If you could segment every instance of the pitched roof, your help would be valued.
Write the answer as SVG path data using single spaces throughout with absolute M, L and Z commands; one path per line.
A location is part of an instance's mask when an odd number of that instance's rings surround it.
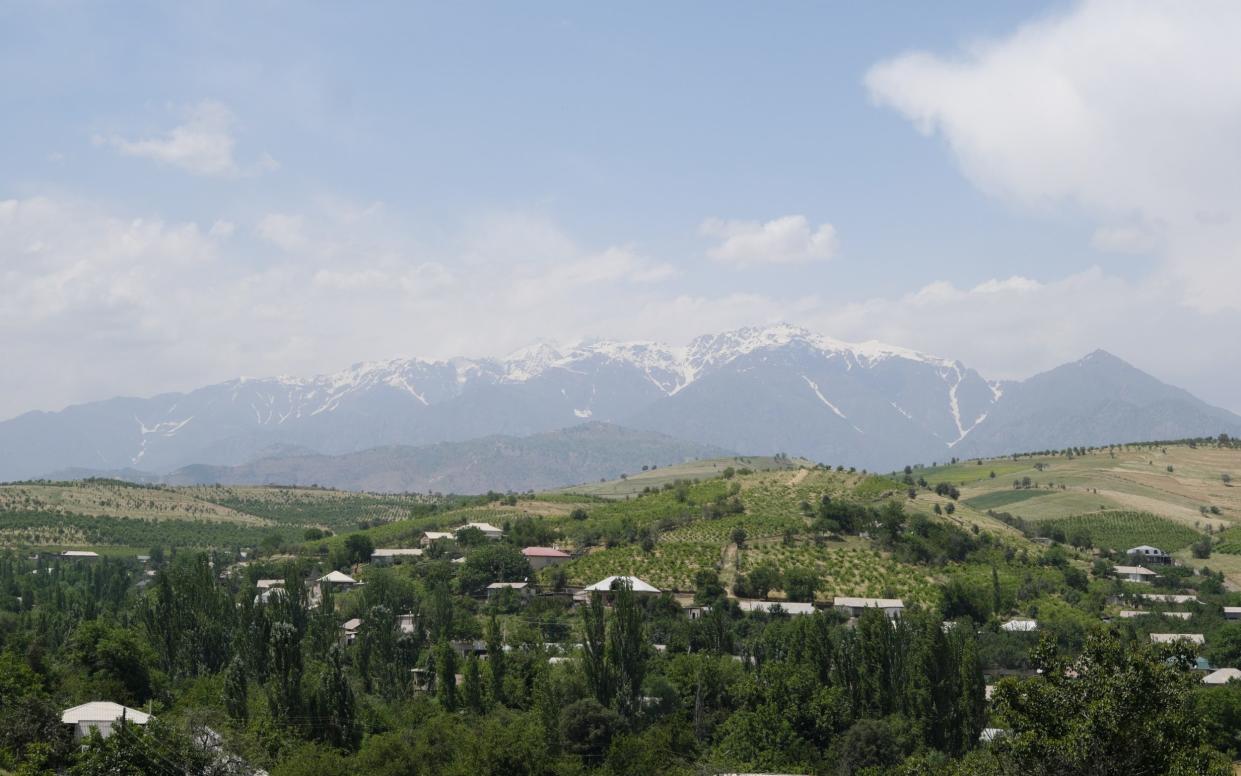
M 452 532 L 430 531 L 424 531 L 422 537 L 433 541 L 440 539 L 450 539 L 456 535 Z
M 1203 677 L 1202 682 L 1205 684 L 1225 684 L 1232 680 L 1241 681 L 1241 670 L 1234 668 L 1220 668 Z
M 610 576 L 585 588 L 584 591 L 611 591 L 617 583 L 627 583 L 633 592 L 644 593 L 660 593 L 661 591 L 646 582 L 635 576 Z
M 1151 633 L 1150 638 L 1153 643 L 1162 644 L 1168 644 L 1183 641 L 1194 644 L 1205 644 L 1205 638 L 1203 634 L 1180 633 Z
M 1167 553 L 1160 549 L 1149 545 L 1141 545 L 1127 550 L 1127 554 L 1132 553 L 1154 554 L 1161 555 L 1166 555 Z
M 383 548 L 372 551 L 372 558 L 379 557 L 410 556 L 419 556 L 423 555 L 424 550 L 416 548 Z
M 502 529 L 485 522 L 470 522 L 456 529 L 457 532 L 470 528 L 474 528 L 484 533 L 502 533 Z
M 770 612 L 776 607 L 789 615 L 800 615 L 813 614 L 815 610 L 813 603 L 799 602 L 777 601 L 737 600 L 738 605 L 742 611 L 753 612 Z
M 336 570 L 335 569 L 317 580 L 320 582 L 324 582 L 340 584 L 356 584 L 356 580 L 348 575 Z
M 66 550 L 60 553 L 61 557 L 76 558 L 97 558 L 99 557 L 98 553 L 91 551 Z
M 286 584 L 284 579 L 260 579 L 256 581 L 256 588 L 260 590 L 264 590 L 276 587 L 282 587 Z
M 486 589 L 503 589 L 507 588 L 516 589 L 523 589 L 528 586 L 528 582 L 496 582 L 488 585 Z
M 1002 630 L 1013 632 L 1031 632 L 1038 629 L 1038 625 L 1037 621 L 1033 619 L 1024 618 L 1022 619 L 1014 619 L 1004 623 L 1000 626 Z
M 350 631 L 356 631 L 361 625 L 363 621 L 359 618 L 353 618 L 343 623 L 341 627 L 343 630 Z
M 565 558 L 570 558 L 569 554 L 551 547 L 527 547 L 522 550 L 522 554 L 527 557 Z
M 123 717 L 128 721 L 137 724 L 145 724 L 150 719 L 150 715 L 138 710 L 134 709 L 109 701 L 94 701 L 70 708 L 63 711 L 61 720 L 63 724 L 77 724 L 83 722 L 109 722 L 118 720 Z
M 1163 603 L 1170 603 L 1183 604 L 1192 602 L 1195 603 L 1201 603 L 1195 596 L 1183 594 L 1142 594 L 1141 597 L 1145 600 Z
M 1118 565 L 1114 567 L 1115 573 L 1129 575 L 1154 576 L 1159 576 L 1156 572 L 1152 571 L 1141 566 L 1132 566 Z

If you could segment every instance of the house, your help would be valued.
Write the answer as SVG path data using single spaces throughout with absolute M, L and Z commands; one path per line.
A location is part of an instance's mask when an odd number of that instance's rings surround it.
M 1148 583 L 1158 575 L 1154 572 L 1141 566 L 1132 566 L 1118 565 L 1114 567 L 1114 571 L 1118 578 L 1129 582 Z
M 341 591 L 351 589 L 361 583 L 348 575 L 338 571 L 334 570 L 316 580 L 320 585 L 327 584 L 331 586 L 334 591 Z
M 416 615 L 411 613 L 407 614 L 398 615 L 397 620 L 397 627 L 401 634 L 413 634 L 416 630 Z
M 97 552 L 89 551 L 66 550 L 58 554 L 61 559 L 77 560 L 95 560 L 100 557 Z
M 583 592 L 588 594 L 594 592 L 609 592 L 621 586 L 627 586 L 634 594 L 651 595 L 656 595 L 662 592 L 648 583 L 635 576 L 610 576 L 584 588 Z
M 1226 620 L 1241 620 L 1241 607 L 1237 607 L 1223 606 L 1223 614 Z
M 464 530 L 473 528 L 478 530 L 488 539 L 493 540 L 497 540 L 501 538 L 503 534 L 503 530 L 486 522 L 470 522 L 456 529 L 454 533 L 457 534 Z
M 542 568 L 567 562 L 571 557 L 568 553 L 549 547 L 526 547 L 521 552 L 530 564 L 532 569 L 536 571 Z
M 781 612 L 791 615 L 807 615 L 815 613 L 815 606 L 811 603 L 779 601 L 738 600 L 737 603 L 741 611 L 748 612 L 777 613 Z
M 1179 594 L 1141 594 L 1140 597 L 1144 600 L 1156 603 L 1184 605 L 1190 603 L 1201 604 L 1202 602 L 1193 595 Z
M 1181 633 L 1150 633 L 1151 642 L 1157 644 L 1170 644 L 1182 642 L 1197 645 L 1202 645 L 1206 642 L 1203 634 Z
M 121 720 L 133 724 L 144 725 L 151 719 L 149 714 L 116 703 L 104 701 L 95 701 L 63 710 L 61 720 L 63 724 L 74 726 L 73 739 L 76 743 L 87 737 L 92 729 L 97 730 L 102 738 L 108 738 L 112 733 L 114 728 Z
M 522 598 L 528 598 L 533 591 L 528 582 L 496 582 L 488 585 L 486 589 L 486 594 L 489 601 L 500 595 L 506 590 L 510 590 L 514 591 L 514 595 L 518 595 Z
M 899 616 L 903 611 L 904 605 L 901 599 L 866 598 L 858 597 L 844 597 L 838 596 L 833 599 L 833 606 L 851 617 L 860 617 L 866 609 L 874 608 L 882 609 L 887 616 L 892 617 Z
M 1033 632 L 1038 630 L 1038 624 L 1036 620 L 1024 618 L 1017 618 L 1006 622 L 1000 625 L 1001 630 L 1009 632 Z
M 271 587 L 267 589 L 259 591 L 254 600 L 254 604 L 261 604 L 265 605 L 271 603 L 272 601 L 281 599 L 286 597 L 287 593 L 283 586 L 278 587 Z
M 1127 550 L 1127 554 L 1130 560 L 1136 561 L 1141 565 L 1149 565 L 1153 564 L 1168 565 L 1172 564 L 1172 559 L 1170 555 L 1161 549 L 1147 545 L 1143 545 Z
M 278 587 L 283 588 L 285 585 L 285 579 L 260 579 L 256 581 L 256 588 L 261 591 L 267 590 Z
M 383 566 L 401 563 L 408 559 L 422 556 L 424 551 L 416 548 L 385 548 L 383 549 L 376 549 L 372 552 L 371 559 L 372 565 Z
M 486 641 L 481 640 L 451 640 L 450 647 L 457 653 L 459 657 L 464 658 L 470 655 L 485 655 L 487 651 Z
M 444 540 L 451 541 L 455 539 L 455 534 L 451 532 L 427 531 L 421 535 L 419 543 L 422 547 L 426 547 L 437 541 Z
M 353 618 L 342 624 L 340 640 L 342 646 L 348 646 L 354 642 L 362 624 L 361 618 Z
M 1210 673 L 1203 677 L 1202 683 L 1210 685 L 1221 685 L 1226 684 L 1232 681 L 1241 681 L 1241 670 L 1234 668 L 1220 668 Z

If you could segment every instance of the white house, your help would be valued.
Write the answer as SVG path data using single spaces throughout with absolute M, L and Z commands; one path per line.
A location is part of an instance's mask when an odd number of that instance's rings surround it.
M 1172 560 L 1170 555 L 1161 549 L 1147 545 L 1143 545 L 1127 550 L 1128 557 L 1142 565 L 1158 564 L 1163 565 L 1171 564 Z
M 613 575 L 584 588 L 584 592 L 609 592 L 621 585 L 627 584 L 632 592 L 642 594 L 659 594 L 661 591 L 643 580 L 635 576 L 617 576 Z
M 472 522 L 455 529 L 454 533 L 458 535 L 461 531 L 472 528 L 479 530 L 485 537 L 491 540 L 497 540 L 501 538 L 503 534 L 503 530 L 488 523 L 482 522 Z
M 1036 620 L 1025 618 L 1017 618 L 1004 623 L 999 627 L 1006 632 L 1033 632 L 1038 630 L 1038 624 Z
M 772 613 L 778 610 L 790 615 L 808 615 L 816 612 L 813 603 L 778 601 L 738 600 L 737 604 L 742 611 L 753 612 Z
M 1203 677 L 1202 682 L 1209 685 L 1221 685 L 1226 684 L 1231 681 L 1241 681 L 1241 670 L 1234 668 L 1220 668 L 1210 673 Z
M 833 599 L 833 606 L 852 617 L 859 617 L 866 609 L 875 608 L 883 610 L 887 616 L 892 617 L 899 616 L 903 612 L 904 606 L 902 599 L 865 598 L 861 597 L 846 597 L 838 596 Z
M 567 562 L 571 557 L 568 553 L 549 547 L 527 547 L 522 550 L 522 554 L 530 564 L 532 569 L 536 571 L 542 568 Z
M 397 563 L 401 563 L 407 559 L 421 557 L 424 551 L 416 548 L 383 548 L 372 551 L 371 560 L 372 565 L 380 566 L 391 565 Z
M 363 621 L 359 618 L 353 618 L 342 624 L 340 641 L 343 646 L 348 646 L 354 642 L 361 627 Z
M 455 534 L 451 532 L 427 531 L 422 534 L 419 542 L 421 546 L 426 547 L 436 541 L 443 540 L 455 540 Z
M 348 590 L 359 584 L 357 580 L 339 571 L 334 570 L 318 579 L 318 583 L 331 585 L 334 590 Z
M 1181 633 L 1151 633 L 1150 636 L 1152 643 L 1161 644 L 1169 644 L 1181 642 L 1197 645 L 1202 645 L 1206 642 L 1203 634 Z
M 70 708 L 62 711 L 62 723 L 74 726 L 73 741 L 78 742 L 89 735 L 91 729 L 96 729 L 103 738 L 110 736 L 114 728 L 123 719 L 128 723 L 144 725 L 149 721 L 151 715 L 113 702 L 95 701 Z
M 256 581 L 256 588 L 261 591 L 273 588 L 285 586 L 285 579 L 260 579 Z
M 1226 620 L 1241 620 L 1241 607 L 1237 607 L 1223 606 L 1223 613 Z
M 1118 578 L 1126 581 L 1142 583 L 1148 583 L 1159 574 L 1141 566 L 1134 566 L 1116 565 L 1114 570 Z

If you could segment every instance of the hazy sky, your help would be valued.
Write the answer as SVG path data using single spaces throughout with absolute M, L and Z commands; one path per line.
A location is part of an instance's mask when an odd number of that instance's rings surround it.
M 593 3 L 307 4 L 252 1 L 233 4 L 14 2 L 0 5 L 0 417 L 108 396 L 185 389 L 239 375 L 310 374 L 390 356 L 499 355 L 533 341 L 601 337 L 682 342 L 702 332 L 789 320 L 846 340 L 879 339 L 960 359 L 989 377 L 1022 377 L 1102 347 L 1213 402 L 1241 411 L 1241 3 L 1148 3 Z

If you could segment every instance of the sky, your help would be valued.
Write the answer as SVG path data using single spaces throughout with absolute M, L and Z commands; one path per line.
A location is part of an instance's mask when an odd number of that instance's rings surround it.
M 499 356 L 533 342 L 603 338 L 684 343 L 698 334 L 789 321 L 847 341 L 879 340 L 958 359 L 990 378 L 1022 378 L 1102 348 L 1213 403 L 1241 412 L 1241 48 L 1241 4 L 1112 2 L 910 4 L 684 3 L 92 3 L 52 0 L 0 3 L 0 10 L 0 273 L 0 418 L 109 397 L 185 390 L 238 376 L 311 375 L 387 357 Z

